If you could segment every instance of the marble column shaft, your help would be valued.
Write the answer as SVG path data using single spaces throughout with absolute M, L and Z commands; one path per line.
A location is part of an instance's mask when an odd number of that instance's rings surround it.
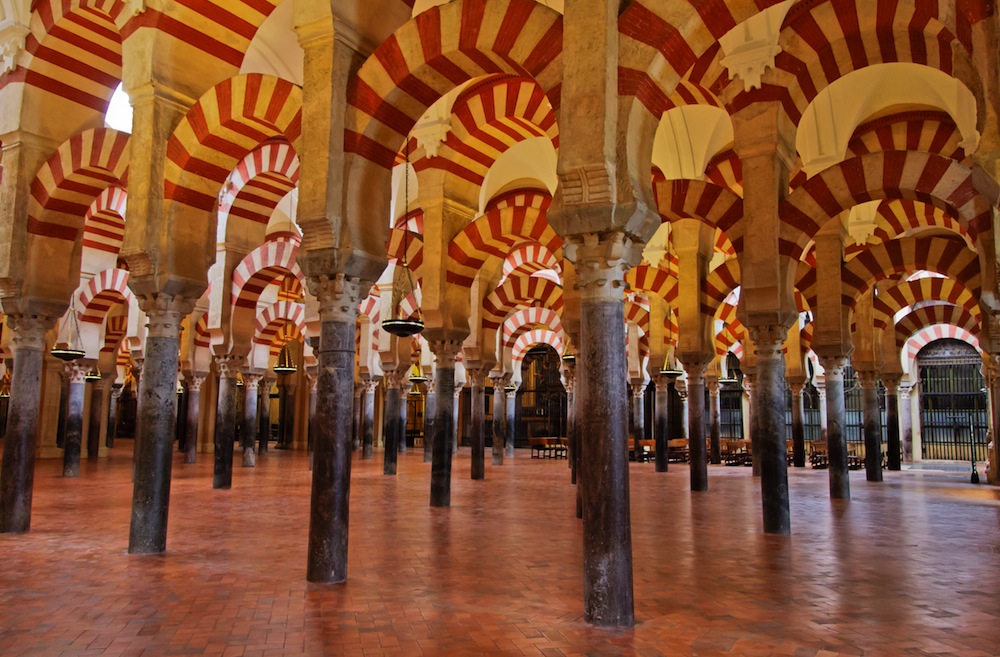
M 113 383 L 108 408 L 106 435 L 105 436 L 105 446 L 110 449 L 114 447 L 114 441 L 116 437 L 118 418 L 118 413 L 120 406 L 120 400 L 123 388 L 123 384 Z
M 505 453 L 505 441 L 504 428 L 505 410 L 504 381 L 502 377 L 492 377 L 493 393 L 492 397 L 493 407 L 491 427 L 492 441 L 492 466 L 503 465 Z
M 83 417 L 86 389 L 85 373 L 86 369 L 80 364 L 73 362 L 68 365 L 69 389 L 67 400 L 67 411 L 64 444 L 64 454 L 63 473 L 64 477 L 77 477 L 79 473 L 81 456 L 81 446 L 83 427 Z
M 720 404 L 720 384 L 717 377 L 712 377 L 708 379 L 706 384 L 709 390 L 709 420 L 710 442 L 710 452 L 709 459 L 711 464 L 721 464 L 721 427 Z
M 471 480 L 485 480 L 485 372 L 467 370 L 467 375 L 471 384 L 471 416 L 470 420 L 471 430 Z
M 826 357 L 821 359 L 825 370 L 825 380 L 827 419 L 827 431 L 829 486 L 831 499 L 850 499 L 850 487 L 846 439 L 844 428 L 846 424 L 846 408 L 844 392 L 844 369 L 847 363 L 846 357 Z
M 457 405 L 457 398 L 455 394 L 455 361 L 463 341 L 456 339 L 431 340 L 428 344 L 435 357 L 435 370 L 434 381 L 437 400 L 434 427 L 431 481 L 430 486 L 430 507 L 449 507 L 450 503 L 452 458 L 453 452 L 452 438 L 455 434 L 455 409 Z
M 886 422 L 887 444 L 887 469 L 891 471 L 901 471 L 901 458 L 900 421 L 898 410 L 898 381 L 885 380 L 886 392 Z
M 257 417 L 257 404 L 261 374 L 244 373 L 244 411 L 240 435 L 242 451 L 242 467 L 255 467 L 256 461 L 255 445 L 256 441 Z
M 186 413 L 187 434 L 184 463 L 189 464 L 196 464 L 197 458 L 200 406 L 200 388 L 205 380 L 205 376 L 185 376 L 185 380 L 188 398 Z
M 91 387 L 91 400 L 88 431 L 87 448 L 88 460 L 97 459 L 99 454 L 101 439 L 101 423 L 106 414 L 104 403 L 104 391 L 107 385 L 110 384 L 110 379 L 103 378 L 97 381 L 94 381 Z
M 670 390 L 671 380 L 663 374 L 657 374 L 654 381 L 655 388 L 654 407 L 654 445 L 655 472 L 667 472 L 669 468 L 668 451 L 668 438 L 670 414 L 670 405 L 671 401 Z
M 0 464 L 0 533 L 25 533 L 30 527 L 35 457 L 41 394 L 41 384 L 46 332 L 55 323 L 52 318 L 28 315 L 8 315 L 8 325 L 12 332 L 11 344 L 13 361 L 7 424 L 3 442 L 3 458 Z
M 878 373 L 871 371 L 858 371 L 857 376 L 861 384 L 864 428 L 866 480 L 872 482 L 883 482 L 882 463 L 882 447 L 880 413 L 878 401 Z
M 790 515 L 786 452 L 784 357 L 782 350 L 787 331 L 781 326 L 748 328 L 755 347 L 756 360 L 754 390 L 754 430 L 759 434 L 754 450 L 759 452 L 764 532 L 774 534 L 790 534 Z
M 900 410 L 899 415 L 903 462 L 910 463 L 914 462 L 913 445 L 912 410 L 911 398 L 912 386 L 900 386 L 899 390 Z M 994 438 L 994 444 L 1000 444 L 996 436 Z M 1000 413 L 996 413 L 994 416 L 1000 415 Z
M 386 372 L 383 380 L 386 386 L 386 395 L 383 420 L 383 474 L 388 475 L 395 475 L 397 471 L 398 447 L 397 443 L 400 434 L 399 425 L 401 417 L 401 394 L 399 376 L 396 372 Z
M 397 428 L 397 435 L 396 442 L 398 453 L 405 454 L 407 450 L 408 402 L 412 385 L 407 378 L 402 380 L 400 386 L 400 394 L 399 417 Z
M 690 465 L 689 469 L 691 491 L 708 491 L 708 457 L 706 447 L 705 424 L 705 364 L 697 363 L 685 367 L 687 372 L 688 444 Z
M 516 400 L 517 388 L 509 390 L 505 389 L 504 394 L 505 407 L 504 418 L 505 454 L 507 458 L 513 459 L 515 455 L 516 429 Z
M 459 425 L 460 409 L 461 387 L 456 387 L 453 392 L 452 415 L 452 421 L 451 426 L 452 430 L 451 437 L 451 445 L 453 453 L 457 453 L 459 446 Z
M 362 423 L 363 425 L 362 414 L 363 398 L 365 387 L 363 381 L 356 381 L 354 389 L 354 405 L 352 413 L 352 449 L 356 450 L 360 448 L 361 443 Z M 315 405 L 311 398 L 311 417 L 314 413 Z M 312 434 L 309 439 L 314 442 L 314 437 Z
M 379 381 L 370 379 L 364 381 L 364 392 L 362 396 L 362 408 L 361 412 L 362 424 L 362 460 L 373 460 L 374 424 L 374 394 Z
M 271 404 L 270 391 L 274 384 L 275 379 L 264 377 L 259 385 L 259 409 L 258 414 L 259 418 L 258 427 L 258 456 L 268 452 L 270 439 L 271 423 Z
M 644 437 L 644 410 L 645 382 L 632 384 L 632 398 L 633 404 L 632 411 L 632 420 L 634 435 L 634 444 L 633 448 L 637 460 L 642 450 L 641 441 Z
M 805 467 L 805 449 L 804 402 L 803 393 L 805 385 L 803 382 L 789 382 L 791 392 L 792 418 L 793 467 Z
M 216 357 L 216 364 L 219 372 L 217 412 L 214 433 L 214 456 L 213 489 L 230 489 L 232 485 L 232 476 L 235 438 L 237 425 L 237 389 L 236 368 L 239 366 L 228 357 Z

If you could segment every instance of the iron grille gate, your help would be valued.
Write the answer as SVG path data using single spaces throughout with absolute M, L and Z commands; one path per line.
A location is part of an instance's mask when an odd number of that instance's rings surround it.
M 809 382 L 804 388 L 802 393 L 804 410 L 803 414 L 804 434 L 804 440 L 807 445 L 812 441 L 817 441 L 823 439 L 821 427 L 818 390 Z M 792 397 L 790 389 L 785 388 L 785 412 L 786 434 L 791 440 L 792 432 Z
M 979 368 L 980 362 L 977 354 L 974 362 L 942 362 L 929 359 L 919 364 L 922 457 L 928 459 L 967 460 L 971 458 L 974 441 L 977 460 L 987 460 L 987 396 L 984 390 L 984 380 Z

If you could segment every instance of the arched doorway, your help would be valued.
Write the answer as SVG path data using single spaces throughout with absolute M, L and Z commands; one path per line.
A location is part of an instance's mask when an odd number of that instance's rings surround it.
M 941 339 L 927 344 L 918 354 L 921 443 L 922 459 L 969 460 L 975 443 L 976 460 L 987 460 L 988 400 L 981 368 L 982 360 L 975 348 L 963 341 L 952 339 Z

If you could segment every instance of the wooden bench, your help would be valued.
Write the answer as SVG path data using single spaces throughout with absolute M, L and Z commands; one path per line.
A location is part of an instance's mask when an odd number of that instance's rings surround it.
M 557 437 L 533 437 L 529 439 L 529 444 L 531 451 L 531 458 L 566 459 L 568 454 L 568 447 L 566 443 L 566 439 Z
M 688 441 L 685 439 L 670 439 L 667 444 L 668 460 L 670 462 L 689 462 L 689 456 Z
M 721 441 L 721 449 L 724 464 L 728 466 L 744 466 L 752 463 L 750 448 L 750 441 L 742 439 L 735 440 L 730 439 Z

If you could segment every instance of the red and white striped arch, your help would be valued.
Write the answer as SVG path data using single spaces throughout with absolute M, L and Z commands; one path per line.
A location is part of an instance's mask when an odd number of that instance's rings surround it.
M 276 206 L 297 185 L 299 176 L 299 160 L 293 147 L 282 139 L 263 143 L 244 157 L 230 174 L 228 183 L 220 200 L 220 213 L 226 216 L 227 222 L 239 219 L 266 226 Z
M 728 296 L 741 284 L 741 271 L 738 259 L 734 257 L 725 260 L 709 273 L 703 284 L 701 303 L 701 311 L 708 315 L 715 315 L 716 311 L 725 301 Z
M 887 289 L 881 289 L 879 294 L 878 301 L 886 306 L 886 312 L 890 317 L 900 310 L 927 301 L 939 301 L 955 305 L 975 314 L 980 312 L 978 300 L 962 283 L 952 278 L 932 277 L 923 277 L 912 281 L 904 281 Z
M 296 242 L 267 242 L 247 255 L 235 269 L 232 276 L 231 301 L 237 307 L 255 308 L 260 294 L 267 286 L 286 276 L 295 277 L 300 283 L 304 280 L 304 276 L 296 261 L 298 246 Z
M 504 260 L 502 271 L 502 279 L 506 278 L 516 274 L 531 275 L 543 270 L 551 270 L 561 274 L 562 269 L 559 261 L 553 253 L 538 243 L 524 243 L 513 248 Z
M 208 312 L 202 313 L 195 324 L 195 331 L 194 344 L 196 348 L 209 348 L 211 344 L 211 335 L 207 326 Z
M 100 193 L 87 210 L 84 216 L 83 247 L 107 253 L 116 254 L 120 252 L 124 235 L 127 200 L 127 193 L 121 186 L 111 186 Z
M 424 255 L 423 250 L 423 236 L 412 231 L 394 227 L 390 232 L 387 250 L 389 263 L 393 264 L 403 259 L 405 246 L 406 262 L 418 280 L 422 280 L 423 273 L 422 268 Z
M 303 339 L 303 330 L 297 325 L 292 322 L 287 321 L 283 321 L 278 327 L 270 344 L 269 353 L 269 358 L 277 358 L 281 350 L 287 343 Z
M 779 211 L 782 223 L 779 247 L 783 255 L 799 258 L 822 225 L 829 219 L 856 205 L 877 199 L 922 201 L 941 208 L 955 217 L 974 241 L 979 233 L 992 231 L 992 207 L 975 189 L 972 170 L 948 158 L 928 153 L 891 151 L 868 154 L 849 159 L 812 177 L 782 201 Z
M 742 162 L 733 149 L 729 149 L 714 156 L 706 165 L 705 176 L 712 183 L 730 190 L 736 195 L 742 197 L 743 191 Z
M 948 276 L 958 281 L 978 299 L 981 293 L 982 277 L 978 254 L 957 241 L 939 237 L 905 238 L 874 246 L 842 265 L 842 301 L 845 307 L 853 308 L 860 295 L 865 292 L 877 281 L 897 273 L 925 270 Z
M 650 314 L 648 304 L 643 304 L 641 300 L 633 298 L 628 300 L 626 298 L 624 312 L 626 324 L 635 324 L 644 336 L 650 332 Z
M 101 353 L 112 353 L 116 351 L 122 343 L 127 331 L 128 325 L 128 318 L 125 314 L 108 317 L 104 327 L 104 343 L 101 349 Z
M 128 165 L 128 134 L 103 128 L 78 133 L 62 144 L 42 166 L 32 182 L 29 204 L 28 233 L 35 235 L 74 242 L 80 236 L 88 210 L 95 199 L 111 186 L 123 187 Z
M 127 303 L 134 296 L 127 284 L 130 273 L 126 270 L 116 268 L 99 272 L 81 289 L 77 298 L 79 321 L 99 324 L 103 322 L 109 310 L 118 303 Z
M 904 370 L 913 376 L 916 372 L 914 366 L 917 355 L 923 347 L 939 339 L 953 339 L 960 340 L 969 344 L 981 354 L 982 351 L 978 337 L 968 330 L 955 326 L 938 324 L 923 327 L 906 339 L 903 345 L 901 354 Z
M 279 301 L 266 307 L 259 312 L 256 316 L 253 340 L 258 344 L 272 344 L 280 328 L 285 324 L 290 323 L 297 327 L 300 332 L 305 331 L 305 308 L 304 304 L 285 301 Z
M 563 304 L 563 294 L 561 286 L 549 280 L 538 277 L 524 277 L 518 276 L 509 278 L 486 297 L 483 302 L 482 327 L 486 329 L 498 329 L 509 314 L 519 306 L 539 306 L 548 308 L 557 313 L 561 311 Z
M 630 289 L 654 294 L 668 303 L 673 303 L 679 295 L 676 274 L 662 268 L 646 264 L 642 264 L 628 271 L 626 279 Z
M 696 219 L 722 231 L 729 239 L 737 251 L 741 250 L 743 237 L 743 200 L 729 189 L 707 181 L 682 179 L 684 180 L 664 180 L 656 182 L 653 189 L 657 202 L 657 208 L 662 221 L 675 221 L 683 219 Z
M 981 334 L 982 322 L 980 316 L 960 307 L 943 303 L 925 303 L 899 317 L 895 325 L 896 346 L 902 345 L 913 335 L 925 327 L 937 325 L 948 325 L 957 327 L 977 336 Z
M 848 158 L 874 152 L 885 151 L 905 151 L 910 150 L 934 153 L 962 163 L 966 158 L 966 153 L 960 145 L 964 138 L 950 115 L 942 111 L 930 110 L 902 112 L 882 117 L 865 123 L 857 127 L 848 144 L 847 151 Z
M 881 203 L 876 214 L 873 241 L 885 242 L 902 237 L 919 235 L 923 230 L 931 229 L 937 234 L 942 229 L 961 237 L 970 249 L 976 248 L 971 238 L 959 221 L 945 211 L 932 205 L 916 201 L 903 200 Z M 845 258 L 849 259 L 869 246 L 865 244 L 845 245 Z
M 524 331 L 541 325 L 561 334 L 563 330 L 560 315 L 549 308 L 539 307 L 527 307 L 512 313 L 503 323 L 503 345 L 508 346 Z
M 515 367 L 519 366 L 527 352 L 534 346 L 539 345 L 547 345 L 553 347 L 561 357 L 564 347 L 563 340 L 561 334 L 549 329 L 535 329 L 525 333 L 520 336 L 511 348 L 512 362 Z

